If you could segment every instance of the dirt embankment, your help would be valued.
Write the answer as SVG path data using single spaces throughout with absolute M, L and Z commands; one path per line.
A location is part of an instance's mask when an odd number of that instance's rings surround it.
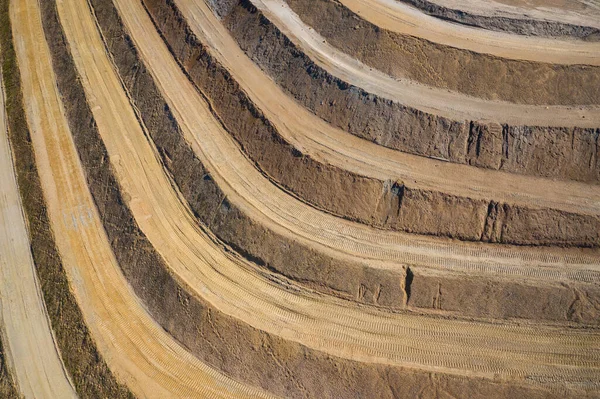
M 7 367 L 5 360 L 3 348 L 1 340 L 0 341 L 0 397 L 8 399 L 17 399 L 21 397 L 16 388 L 12 377 Z
M 86 397 L 132 398 L 128 390 L 117 382 L 98 352 L 86 326 L 80 310 L 72 293 L 58 253 L 55 246 L 48 218 L 24 112 L 19 73 L 13 46 L 10 22 L 8 16 L 8 1 L 1 1 L 0 6 L 0 36 L 2 52 L 3 72 L 6 94 L 6 104 L 9 129 L 9 136 L 14 154 L 18 182 L 23 205 L 27 219 L 32 253 L 43 294 L 46 307 L 52 326 L 57 344 L 66 369 L 69 373 L 79 395 Z M 45 19 L 56 24 L 53 1 L 46 0 L 41 3 Z M 54 36 L 56 46 L 63 46 L 64 42 L 58 37 Z M 54 35 L 49 29 L 46 34 Z
M 545 397 L 553 393 L 544 390 L 507 384 L 501 384 L 486 380 L 456 377 L 417 372 L 400 368 L 354 362 L 332 357 L 262 332 L 221 313 L 200 299 L 190 296 L 179 286 L 149 242 L 136 225 L 129 210 L 121 198 L 118 185 L 112 173 L 106 150 L 95 127 L 81 87 L 76 79 L 67 81 L 68 73 L 59 79 L 59 88 L 65 97 L 75 101 L 66 101 L 68 115 L 76 144 L 90 188 L 119 263 L 132 286 L 159 323 L 203 361 L 223 371 L 239 381 L 264 388 L 274 393 L 289 397 L 369 397 L 374 392 L 380 392 L 382 397 L 415 396 L 420 389 L 425 397 L 437 397 L 441 391 L 456 395 L 460 392 L 466 392 L 472 397 L 512 397 L 516 396 Z M 109 0 L 92 0 L 101 26 L 110 31 L 109 26 L 119 23 Z M 160 103 L 156 122 L 147 125 L 151 131 L 158 128 L 160 119 L 167 125 L 175 125 L 167 107 Z M 132 45 L 127 37 L 112 37 L 115 42 Z M 65 61 L 71 72 L 75 71 L 68 53 Z M 123 56 L 135 65 L 134 52 Z M 149 76 L 143 69 L 138 71 L 140 76 Z
M 477 97 L 527 104 L 558 105 L 571 105 L 600 104 L 600 75 L 598 67 L 578 65 L 555 65 L 530 61 L 510 60 L 441 45 L 414 37 L 382 29 L 364 20 L 337 2 L 330 0 L 287 0 L 288 5 L 300 16 L 302 20 L 321 34 L 327 41 L 368 65 L 394 76 L 408 78 L 428 85 L 445 88 Z
M 296 149 L 284 139 L 246 95 L 228 72 L 212 57 L 198 40 L 192 40 L 184 26 L 161 26 L 162 32 L 177 59 L 193 82 L 209 100 L 217 116 L 254 162 L 271 178 L 306 201 L 336 215 L 371 225 L 414 233 L 453 237 L 466 240 L 528 245 L 596 246 L 600 241 L 600 218 L 546 209 L 530 209 L 492 202 L 448 195 L 438 192 L 418 190 L 406 186 L 401 182 L 385 182 L 360 176 L 330 165 L 319 163 Z M 165 149 L 167 158 L 173 162 L 172 149 Z M 213 217 L 207 217 L 202 220 L 209 226 Z M 131 75 L 130 70 L 121 73 Z M 243 248 L 236 242 L 235 247 Z M 195 210 L 194 201 L 190 201 Z
M 598 156 L 600 129 L 571 127 L 518 126 L 500 125 L 494 122 L 468 121 L 456 121 L 423 112 L 374 95 L 331 75 L 313 62 L 252 5 L 249 1 L 243 0 L 226 9 L 223 21 L 244 51 L 283 88 L 302 104 L 328 122 L 359 137 L 393 149 L 424 156 L 440 158 L 453 162 L 523 174 L 597 183 L 600 179 L 600 160 Z M 349 24 L 346 8 L 319 0 L 305 6 L 315 12 L 314 16 L 304 15 L 304 3 L 289 2 L 307 23 L 320 29 L 318 24 L 327 22 L 328 30 L 339 27 L 332 20 L 340 19 L 339 29 Z M 559 85 L 573 88 L 586 87 L 589 83 L 576 84 L 567 80 Z M 437 65 L 442 72 L 455 63 L 445 59 L 442 65 Z M 367 22 L 350 18 L 352 27 Z M 386 35 L 375 27 L 371 27 L 377 37 Z M 363 43 L 365 49 L 378 48 L 375 44 Z M 337 40 L 344 35 L 332 31 L 331 36 Z M 505 72 L 489 73 L 493 76 L 504 76 Z M 380 59 L 380 55 L 371 55 L 372 59 Z M 596 71 L 594 79 L 600 79 L 600 74 Z M 327 21 L 327 13 L 333 14 Z M 366 28 L 355 31 L 362 33 Z M 418 70 L 426 69 L 419 65 Z
M 407 281 L 404 271 L 393 272 L 377 270 L 360 265 L 331 258 L 272 232 L 254 222 L 228 201 L 187 144 L 168 107 L 137 54 L 113 10 L 104 2 L 94 0 L 97 16 L 106 38 L 110 38 L 108 44 L 126 86 L 133 98 L 166 166 L 199 220 L 221 239 L 241 254 L 262 266 L 322 292 L 335 294 L 344 298 L 395 308 L 404 308 L 406 283 L 420 284 L 419 287 L 426 287 L 424 293 L 414 291 L 408 305 L 429 308 L 427 301 L 415 299 L 427 297 L 430 285 L 438 282 L 428 276 L 416 273 Z M 439 309 L 457 310 L 472 316 L 495 317 L 528 317 L 537 318 L 536 314 L 525 306 L 506 308 L 494 298 L 521 298 L 525 301 L 528 286 L 505 281 L 485 281 L 477 280 L 468 283 L 470 287 L 477 286 L 472 293 L 464 289 L 460 277 L 452 285 L 444 286 L 444 293 L 451 300 L 443 302 Z M 582 310 L 576 314 L 568 314 L 569 307 L 563 305 L 575 299 L 575 287 L 562 286 L 546 290 L 539 298 L 538 304 L 552 311 L 542 313 L 548 320 L 593 323 L 595 319 L 586 315 L 594 310 L 587 302 L 582 305 Z M 173 40 L 190 43 L 190 47 L 172 47 L 177 53 L 201 55 L 199 45 L 186 28 L 185 22 L 173 7 L 160 2 L 147 1 L 150 12 Z M 485 306 L 471 306 L 467 313 L 448 305 L 466 300 L 464 298 L 489 304 Z M 210 78 L 221 82 L 212 63 Z M 494 287 L 494 293 L 490 294 L 485 288 Z M 227 91 L 227 85 L 223 82 L 223 92 Z M 595 293 L 589 292 L 591 298 Z
M 523 35 L 550 37 L 567 37 L 576 38 L 593 41 L 600 40 L 600 31 L 598 28 L 555 21 L 551 21 L 523 18 L 513 18 L 498 16 L 489 16 L 479 15 L 462 10 L 449 8 L 426 0 L 398 0 L 411 5 L 430 15 L 449 21 L 496 31 L 503 31 Z

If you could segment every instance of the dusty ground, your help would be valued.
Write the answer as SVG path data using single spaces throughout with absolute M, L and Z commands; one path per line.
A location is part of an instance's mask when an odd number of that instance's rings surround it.
M 0 69 L 0 179 L 3 183 L 0 187 L 0 254 L 0 288 L 3 335 L 6 348 L 5 354 L 21 393 L 27 398 L 76 398 L 75 392 L 64 368 L 53 337 L 29 246 L 29 240 L 16 179 L 12 156 L 8 140 L 8 134 L 4 113 L 4 93 Z
M 265 396 L 259 388 L 288 397 L 380 396 L 559 397 L 593 397 L 597 370 L 597 333 L 594 328 L 564 328 L 564 324 L 554 325 L 463 319 L 463 312 L 474 316 L 483 310 L 458 293 L 458 288 L 477 293 L 471 299 L 492 297 L 484 311 L 497 317 L 543 318 L 562 322 L 596 320 L 597 300 L 587 284 L 556 284 L 563 281 L 597 281 L 593 251 L 538 249 L 469 244 L 384 232 L 329 216 L 283 193 L 248 160 L 215 117 L 214 111 L 178 67 L 140 3 L 123 0 L 114 1 L 133 35 L 125 35 L 108 0 L 74 0 L 56 2 L 42 1 L 42 19 L 35 0 L 20 2 L 13 16 L 20 39 L 18 49 L 31 136 L 27 132 L 22 112 L 11 122 L 24 134 L 15 146 L 20 180 L 23 160 L 29 168 L 46 233 L 40 245 L 50 242 L 54 233 L 58 248 L 50 247 L 50 265 L 59 265 L 57 276 L 70 283 L 75 295 L 63 283 L 61 300 L 77 300 L 84 314 L 74 312 L 89 328 L 87 350 L 97 344 L 96 367 L 84 376 L 76 374 L 87 361 L 61 347 L 61 331 L 56 337 L 67 367 L 82 395 L 114 397 L 128 394 L 113 380 L 99 354 L 103 355 L 112 371 L 138 396 L 161 397 L 172 395 Z M 335 269 L 305 274 L 317 281 L 335 274 L 342 281 L 399 279 L 382 293 L 381 283 L 372 293 L 360 283 L 349 299 L 374 303 L 391 292 L 412 304 L 429 309 L 430 314 L 392 313 L 335 298 L 336 291 L 328 288 L 318 293 L 306 288 L 324 286 L 290 280 L 255 266 L 262 259 L 222 244 L 209 230 L 240 237 L 240 226 L 246 228 L 245 245 L 268 254 L 268 246 L 294 244 L 274 256 L 293 254 L 315 269 L 339 256 Z M 396 260 L 406 257 L 451 268 L 494 271 L 504 278 L 484 280 L 417 268 L 400 268 Z M 533 290 L 551 302 L 541 308 L 532 306 L 517 314 L 503 311 L 503 306 Z M 163 14 L 153 14 L 157 23 L 183 25 L 180 15 L 168 16 L 169 5 L 148 0 L 146 6 L 167 6 Z M 483 234 L 493 240 L 497 218 L 506 208 L 492 205 Z M 198 51 L 189 29 L 181 51 Z M 396 261 L 395 268 L 372 268 L 372 261 Z M 518 273 L 532 278 L 532 284 L 515 284 Z M 24 206 L 30 214 L 32 200 L 21 187 Z M 13 87 L 8 84 L 8 104 L 14 106 Z M 35 245 L 31 248 L 38 269 L 41 263 Z M 53 325 L 52 302 L 43 290 Z M 347 264 L 354 276 L 339 277 Z M 197 221 L 210 215 L 209 229 Z M 50 48 L 43 41 L 42 20 Z M 37 176 L 32 147 L 41 173 Z M 94 379 L 96 386 L 88 387 L 86 378 Z M 363 274 L 377 269 L 376 277 Z M 213 64 L 218 79 L 220 65 Z M 178 5 L 194 4 L 181 0 Z
M 58 255 L 50 229 L 32 148 L 23 106 L 19 71 L 17 67 L 8 12 L 9 1 L 0 2 L 2 23 L 0 27 L 4 82 L 7 95 L 7 116 L 19 187 L 28 224 L 32 253 L 44 296 L 45 304 L 52 326 L 56 341 L 66 368 L 69 372 L 79 394 L 92 396 L 130 397 L 125 389 L 117 384 L 100 357 L 84 323 L 79 309 L 71 292 Z
M 319 302 L 311 299 L 312 295 L 300 291 L 284 294 L 281 289 L 228 262 L 221 252 L 194 227 L 189 215 L 181 207 L 175 193 L 170 191 L 170 185 L 163 175 L 153 153 L 132 111 L 127 110 L 127 98 L 116 77 L 105 76 L 103 81 L 112 88 L 105 92 L 94 89 L 99 84 L 91 84 L 98 76 L 93 68 L 111 69 L 105 67 L 110 61 L 97 52 L 93 52 L 94 62 L 90 60 L 91 56 L 80 50 L 84 48 L 103 48 L 101 43 L 94 43 L 95 38 L 90 29 L 84 29 L 85 35 L 78 35 L 76 40 L 69 40 L 75 53 L 74 59 L 82 73 L 85 90 L 92 94 L 91 107 L 119 181 L 127 195 L 136 221 L 152 243 L 158 249 L 168 265 L 201 296 L 210 298 L 211 303 L 251 325 L 258 325 L 263 329 L 290 341 L 298 341 L 311 346 L 316 346 L 321 351 L 346 357 L 350 354 L 339 350 L 349 343 L 328 344 L 328 340 L 334 337 L 326 331 L 316 342 L 309 330 L 303 327 L 307 317 L 316 318 L 315 322 L 328 330 L 329 320 L 336 319 L 336 330 L 343 327 L 346 312 L 354 312 L 351 307 L 338 307 L 333 300 L 319 297 Z M 379 319 L 379 315 L 359 310 L 360 317 L 348 315 L 355 322 L 360 321 L 362 328 L 370 328 L 372 316 L 375 332 L 389 322 L 396 323 L 409 316 L 394 315 Z M 83 15 L 74 13 L 63 19 L 72 35 L 77 29 L 77 24 L 95 25 Z M 301 309 L 302 316 L 299 320 L 292 314 L 280 316 L 288 322 L 285 330 L 278 326 L 279 318 L 273 318 L 273 306 L 277 306 L 280 312 L 297 312 Z M 105 111 L 111 107 L 111 102 L 118 102 L 117 108 L 125 112 L 116 115 Z M 160 219 L 147 216 L 156 215 L 158 202 L 163 212 L 167 212 L 167 217 Z M 395 357 L 396 349 L 401 350 L 401 346 L 392 343 L 391 352 L 385 351 L 385 357 Z M 213 272 L 214 264 L 204 264 L 206 256 L 215 260 L 219 266 L 218 273 Z M 195 104 L 191 108 L 196 116 L 209 112 Z M 178 113 L 194 103 L 193 98 L 186 94 L 185 108 L 177 107 Z M 354 348 L 350 357 L 354 359 L 363 359 L 360 348 Z M 370 352 L 369 358 L 376 359 L 384 353 L 367 349 L 365 354 Z M 127 156 L 132 150 L 140 155 L 139 162 Z M 179 85 L 177 93 L 188 93 L 187 86 Z M 235 295 L 240 290 L 252 290 L 246 295 Z M 281 301 L 286 297 L 291 299 L 284 307 Z M 228 283 L 228 279 L 238 282 L 243 281 L 243 285 Z M 117 136 L 126 132 L 129 141 Z M 251 318 L 241 308 L 249 307 Z M 129 128 L 125 129 L 114 128 L 120 124 Z M 227 290 L 215 296 L 215 290 Z M 238 297 L 234 303 L 229 302 L 231 297 Z M 187 121 L 183 125 L 187 129 L 191 124 Z M 159 64 L 168 59 L 161 56 Z M 465 323 L 458 329 L 468 328 Z M 201 281 L 197 275 L 205 275 Z M 360 344 L 369 346 L 368 341 Z M 84 41 L 92 41 L 85 46 Z M 185 117 L 193 117 L 190 112 Z M 188 272 L 195 269 L 196 274 Z M 359 335 L 355 337 L 363 342 Z M 114 123 L 113 128 L 106 128 Z M 171 94 L 170 99 L 177 98 Z

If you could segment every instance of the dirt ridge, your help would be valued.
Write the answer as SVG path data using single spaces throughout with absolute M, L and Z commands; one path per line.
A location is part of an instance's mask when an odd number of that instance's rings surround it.
M 484 224 L 488 201 L 452 196 L 440 192 L 421 190 L 408 187 L 402 182 L 381 181 L 357 175 L 333 166 L 316 161 L 288 143 L 241 89 L 229 72 L 210 54 L 202 43 L 184 28 L 172 25 L 168 27 L 158 27 L 182 68 L 211 104 L 215 115 L 238 142 L 249 157 L 269 178 L 294 193 L 303 200 L 337 216 L 388 229 L 458 238 L 463 240 L 496 242 L 523 245 L 597 246 L 600 238 L 592 233 L 600 230 L 600 220 L 595 216 L 574 214 L 556 210 L 518 207 L 505 204 L 507 215 L 501 222 L 506 234 L 500 237 L 485 239 Z M 544 220 L 544 230 L 531 229 L 535 224 L 530 220 Z M 479 135 L 488 131 L 480 128 Z M 397 195 L 402 191 L 402 201 Z M 519 218 L 513 217 L 518 212 Z
M 426 0 L 396 0 L 415 7 L 429 15 L 449 21 L 490 30 L 508 32 L 522 35 L 526 35 L 548 37 L 569 37 L 587 40 L 600 40 L 600 29 L 593 27 L 583 25 L 579 25 L 556 21 L 552 21 L 524 18 L 514 18 L 498 16 L 485 16 L 462 10 L 448 7 Z

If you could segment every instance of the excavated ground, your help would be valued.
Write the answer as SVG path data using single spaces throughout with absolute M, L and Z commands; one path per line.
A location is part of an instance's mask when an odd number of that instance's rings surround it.
M 406 279 L 404 270 L 394 271 L 379 270 L 351 262 L 332 258 L 268 230 L 250 219 L 234 205 L 229 202 L 186 143 L 167 106 L 120 24 L 115 11 L 105 3 L 94 2 L 96 14 L 120 73 L 162 157 L 164 163 L 201 223 L 234 249 L 261 265 L 320 291 L 386 307 L 403 308 L 406 300 L 404 290 Z M 462 312 L 458 304 L 466 304 L 464 314 L 487 317 L 541 317 L 549 320 L 591 322 L 595 319 L 594 304 L 598 295 L 594 286 L 571 287 L 562 285 L 542 286 L 512 282 L 454 277 L 449 285 L 443 282 L 445 301 L 435 301 L 443 279 L 438 276 L 431 276 L 415 270 L 411 278 L 414 287 L 408 304 L 424 308 L 435 308 Z M 162 32 L 173 32 L 173 48 L 175 53 L 203 54 L 202 60 L 212 59 L 198 48 L 189 32 L 184 41 L 185 21 L 177 17 L 178 28 L 171 26 Z M 210 80 L 226 85 L 227 79 L 221 78 L 222 70 L 214 63 L 206 65 L 198 62 L 194 71 L 209 71 Z M 527 303 L 525 299 L 532 288 L 539 294 L 540 301 L 530 306 L 504 306 L 503 302 L 508 298 Z M 158 3 L 146 2 L 156 20 L 168 19 L 169 7 L 160 10 Z M 571 307 L 577 297 L 576 292 L 583 289 L 588 300 L 578 301 L 576 307 Z M 180 49 L 176 44 L 186 42 L 196 46 Z M 469 295 L 465 285 L 474 290 Z M 235 108 L 231 115 L 235 118 Z
M 415 154 L 443 159 L 453 162 L 530 175 L 593 182 L 600 180 L 600 161 L 597 154 L 600 130 L 596 128 L 562 127 L 510 125 L 479 121 L 458 121 L 422 112 L 407 106 L 366 92 L 332 75 L 313 62 L 260 12 L 248 0 L 231 3 L 226 10 L 223 21 L 242 49 L 282 87 L 299 102 L 324 120 L 359 137 L 387 147 Z M 319 2 L 314 3 L 316 10 L 321 6 L 335 7 L 327 2 Z M 313 26 L 331 19 L 326 19 L 315 22 L 310 19 L 305 21 Z M 341 14 L 348 11 L 340 6 L 334 9 Z M 334 32 L 331 36 L 337 39 L 343 36 Z M 549 82 L 545 82 L 539 86 L 546 87 Z M 297 11 L 298 5 L 290 3 Z
M 460 377 L 441 373 L 428 373 L 400 367 L 341 359 L 255 328 L 224 313 L 202 298 L 188 293 L 187 285 L 180 283 L 137 224 L 123 195 L 79 78 L 52 0 L 42 0 L 43 24 L 69 123 L 89 187 L 112 247 L 125 276 L 156 321 L 202 361 L 237 380 L 288 397 L 367 397 L 377 391 L 380 397 L 428 397 L 451 396 L 486 397 L 594 397 L 593 391 L 559 391 L 519 382 Z M 139 117 L 156 146 L 165 167 L 202 224 L 225 242 L 222 251 L 236 251 L 267 269 L 254 271 L 297 290 L 294 285 L 269 273 L 273 270 L 325 293 L 369 303 L 400 308 L 406 306 L 453 311 L 461 315 L 507 318 L 515 317 L 592 324 L 600 320 L 600 295 L 595 285 L 533 284 L 504 280 L 486 280 L 406 269 L 391 272 L 332 258 L 263 227 L 230 203 L 187 143 L 174 116 L 137 53 L 110 0 L 89 0 L 113 61 Z M 54 245 L 25 120 L 9 26 L 7 37 L 2 29 L 3 65 L 9 65 L 6 81 L 12 144 L 15 152 L 20 189 L 29 223 L 32 248 L 50 317 L 65 364 L 82 396 L 131 397 L 130 393 L 116 382 L 97 352 L 71 292 Z M 357 186 L 377 193 L 382 183 L 315 162 L 286 143 L 219 64 L 206 52 L 170 2 L 143 1 L 158 26 L 174 33 L 170 45 L 191 78 L 208 98 L 215 112 L 245 148 L 251 148 L 259 163 L 271 165 L 267 172 L 279 171 L 281 179 L 299 165 L 309 177 L 322 171 L 341 188 Z M 484 202 L 481 220 L 491 226 L 477 232 L 493 242 L 495 216 L 500 212 L 514 212 L 515 218 L 530 217 L 527 223 L 547 225 L 543 220 L 570 219 L 566 231 L 571 237 L 584 223 L 582 246 L 597 243 L 597 219 L 582 223 L 581 216 L 545 210 L 540 213 Z M 390 201 L 413 201 L 422 207 L 424 196 L 438 214 L 458 200 L 437 202 L 430 193 L 412 193 L 402 185 L 389 187 Z M 282 158 L 260 157 L 260 151 L 272 151 Z M 333 203 L 337 197 L 324 198 L 323 203 Z M 267 141 L 267 147 L 257 146 L 256 141 Z M 250 130 L 246 137 L 234 131 Z M 212 77 L 218 86 L 207 83 Z M 219 97 L 217 88 L 226 88 Z M 320 187 L 331 183 L 325 178 Z M 306 174 L 292 176 L 306 179 Z M 533 292 L 537 303 L 530 300 Z M 558 237 L 552 230 L 548 236 Z
M 119 217 L 119 226 L 107 229 L 109 236 L 120 229 L 119 240 L 111 240 L 126 257 L 136 261 L 135 270 L 127 271 L 127 265 L 122 263 L 125 273 L 136 273 L 138 278 L 129 279 L 134 286 L 143 282 L 151 284 L 146 291 L 153 293 L 159 291 L 165 293 L 166 297 L 153 295 L 148 307 L 160 306 L 170 300 L 167 314 L 154 316 L 170 319 L 169 330 L 184 342 L 191 340 L 191 349 L 202 358 L 209 357 L 223 370 L 246 380 L 258 380 L 256 385 L 267 384 L 271 390 L 280 390 L 295 397 L 305 394 L 316 396 L 328 396 L 381 392 L 390 395 L 416 394 L 418 387 L 426 386 L 422 393 L 431 396 L 436 395 L 439 389 L 450 393 L 459 391 L 472 393 L 476 397 L 480 395 L 504 396 L 521 395 L 542 396 L 549 393 L 541 391 L 524 391 L 517 387 L 511 387 L 477 379 L 465 379 L 440 375 L 431 380 L 429 374 L 415 373 L 395 368 L 360 364 L 329 357 L 249 328 L 235 320 L 222 315 L 193 297 L 189 297 L 174 284 L 159 260 L 152 262 L 145 261 L 157 256 L 148 244 L 143 244 L 143 237 L 136 234 L 137 229 L 130 225 L 131 217 Z M 96 173 L 102 173 L 106 179 L 110 179 L 110 170 L 102 160 L 106 155 L 101 142 L 92 125 L 84 131 L 74 135 L 88 178 Z M 103 204 L 95 197 L 101 214 L 107 211 L 126 215 L 126 208 L 115 189 L 112 202 Z M 99 153 L 95 165 L 90 164 L 92 154 L 87 152 Z M 285 380 L 292 386 L 283 387 L 272 385 Z M 138 245 L 127 245 L 132 235 L 136 237 Z M 157 278 L 152 269 L 164 277 Z M 177 334 L 178 330 L 188 330 L 183 333 Z M 288 381 L 293 375 L 294 381 Z M 303 384 L 298 386 L 294 382 Z

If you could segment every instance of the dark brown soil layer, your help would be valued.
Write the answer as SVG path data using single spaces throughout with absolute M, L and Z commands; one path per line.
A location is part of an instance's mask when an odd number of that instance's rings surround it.
M 568 37 L 594 41 L 600 40 L 600 31 L 598 28 L 559 22 L 524 18 L 515 18 L 496 16 L 485 16 L 476 14 L 462 10 L 449 8 L 426 0 L 397 0 L 418 8 L 425 13 L 438 18 L 466 25 L 497 31 L 503 31 L 523 35 L 549 37 Z
M 216 115 L 227 129 L 238 141 L 244 150 L 268 176 L 309 203 L 339 216 L 375 226 L 415 233 L 450 237 L 474 241 L 483 241 L 523 245 L 599 246 L 600 242 L 600 219 L 594 216 L 580 215 L 548 209 L 530 209 L 480 200 L 451 196 L 439 192 L 418 190 L 404 186 L 402 182 L 385 182 L 360 176 L 330 165 L 319 163 L 296 149 L 284 139 L 246 95 L 232 77 L 207 51 L 205 47 L 188 32 L 187 27 L 172 19 L 159 27 L 177 60 L 189 77 L 209 100 Z M 138 72 L 128 68 L 122 71 L 128 82 Z M 169 162 L 173 162 L 172 149 L 165 149 Z M 212 214 L 201 219 L 210 227 Z M 190 200 L 193 209 L 202 214 L 194 200 Z M 202 167 L 197 171 L 197 177 L 206 174 Z M 173 168 L 177 179 L 179 166 Z M 179 180 L 179 185 L 186 185 L 186 180 Z M 121 54 L 125 49 L 119 49 L 115 54 Z M 236 242 L 235 247 L 243 248 Z
M 404 369 L 349 361 L 329 356 L 252 328 L 236 319 L 224 315 L 199 298 L 188 295 L 177 283 L 160 257 L 137 226 L 119 191 L 119 187 L 111 169 L 107 153 L 94 123 L 80 84 L 74 77 L 75 70 L 68 52 L 64 58 L 67 71 L 57 68 L 59 87 L 65 99 L 77 95 L 77 101 L 65 101 L 75 142 L 79 152 L 91 192 L 97 205 L 111 244 L 125 275 L 137 294 L 144 301 L 153 317 L 170 333 L 203 361 L 238 380 L 287 397 L 337 398 L 342 397 L 372 397 L 373 393 L 382 398 L 414 396 L 420 391 L 423 397 L 438 397 L 440 392 L 452 394 L 466 393 L 471 397 L 547 397 L 553 393 L 544 390 L 479 379 L 469 379 L 439 374 L 422 373 Z M 106 27 L 119 22 L 109 0 L 92 0 L 101 25 Z M 161 107 L 160 117 L 174 124 L 168 108 Z M 125 36 L 110 38 L 116 41 L 129 41 Z M 150 124 L 150 130 L 156 128 L 157 124 Z
M 557 321 L 568 320 L 600 325 L 600 291 L 596 285 L 584 285 L 570 286 L 564 283 L 542 286 L 524 282 L 505 282 L 483 279 L 479 277 L 453 276 L 444 275 L 440 276 L 425 274 L 409 269 L 408 306 L 417 309 L 437 309 L 456 314 L 465 314 L 483 317 L 491 315 L 496 318 L 515 318 L 549 320 Z
M 369 65 L 393 76 L 404 77 L 429 85 L 457 91 L 477 97 L 527 104 L 582 105 L 600 103 L 600 67 L 578 65 L 556 65 L 530 61 L 512 60 L 441 45 L 422 39 L 382 29 L 364 20 L 334 0 L 286 0 L 291 8 L 300 16 L 302 20 L 322 35 L 329 43 Z
M 225 9 L 226 15 L 223 21 L 243 50 L 290 95 L 317 115 L 335 126 L 359 137 L 393 149 L 424 156 L 439 158 L 453 162 L 523 174 L 596 183 L 600 182 L 599 129 L 571 127 L 556 127 L 500 125 L 494 122 L 456 121 L 423 112 L 374 95 L 333 76 L 317 65 L 298 48 L 247 0 L 241 0 Z M 347 10 L 325 0 L 310 1 L 310 6 L 323 13 L 336 11 L 343 14 Z M 346 17 L 333 16 L 329 19 L 323 15 L 329 29 L 339 27 L 331 21 L 338 17 L 345 21 Z M 296 8 L 303 7 L 294 0 L 289 3 Z M 445 66 L 453 63 L 444 59 Z M 364 45 L 371 50 L 373 45 Z M 578 90 L 579 85 L 570 86 Z M 492 76 L 502 76 L 498 72 Z M 600 80 L 600 73 L 595 74 Z
M 86 326 L 82 314 L 70 289 L 67 278 L 54 242 L 47 213 L 23 106 L 23 99 L 20 84 L 20 77 L 13 46 L 11 28 L 8 12 L 8 1 L 0 1 L 0 46 L 2 50 L 2 65 L 6 96 L 6 102 L 9 136 L 15 160 L 19 188 L 27 221 L 31 248 L 46 307 L 65 368 L 69 373 L 79 395 L 83 398 L 134 398 L 127 389 L 118 383 L 99 354 Z M 46 34 L 53 39 L 49 41 L 54 50 L 65 46 L 55 27 L 57 23 L 53 9 L 53 2 L 41 1 L 43 16 L 47 26 Z M 60 69 L 60 61 L 55 67 Z M 89 123 L 89 119 L 81 122 Z
M 3 347 L 0 339 L 0 397 L 7 399 L 17 399 L 21 397 L 16 387 L 13 379 L 11 374 L 8 369 L 5 361 Z
M 111 52 L 125 84 L 136 104 L 153 140 L 163 157 L 163 162 L 201 223 L 206 226 L 222 240 L 243 255 L 262 266 L 322 292 L 334 294 L 343 298 L 394 308 L 403 308 L 405 299 L 404 287 L 406 280 L 404 271 L 394 272 L 381 271 L 350 262 L 341 261 L 324 255 L 274 233 L 255 223 L 227 200 L 185 141 L 180 130 L 150 75 L 143 65 L 127 34 L 118 23 L 119 19 L 107 2 L 93 1 L 99 22 L 108 41 L 107 46 Z M 593 323 L 594 318 L 584 319 L 568 315 L 568 306 L 560 308 L 562 299 L 576 288 L 568 288 L 563 292 L 540 296 L 540 303 L 545 307 L 556 310 L 551 316 L 548 311 L 548 320 Z M 184 22 L 174 9 L 160 2 L 146 2 L 153 15 L 161 15 L 170 23 L 168 31 L 177 33 L 186 32 Z M 490 317 L 500 314 L 510 317 L 519 317 L 529 313 L 521 307 L 506 309 L 490 295 L 470 298 L 482 298 L 491 304 L 490 309 L 501 308 L 502 312 L 486 314 L 484 308 L 470 310 L 469 315 L 483 315 Z M 511 282 L 480 282 L 482 291 L 492 283 L 496 291 L 510 296 L 513 290 Z M 185 40 L 191 47 L 180 51 L 201 54 L 208 59 L 209 55 L 201 51 L 192 35 L 188 33 Z M 460 289 L 461 285 L 457 278 L 452 293 L 448 292 L 449 296 L 457 296 L 455 302 L 471 293 Z M 224 82 L 218 74 L 218 65 L 210 63 L 211 79 L 217 82 Z M 223 92 L 227 91 L 227 84 L 223 83 Z M 425 278 L 417 274 L 417 279 Z

